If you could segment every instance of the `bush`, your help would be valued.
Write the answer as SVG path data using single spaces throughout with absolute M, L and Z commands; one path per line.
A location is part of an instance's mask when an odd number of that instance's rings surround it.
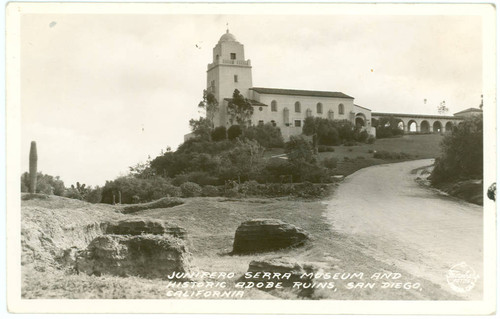
M 239 192 L 247 196 L 250 195 L 259 195 L 261 194 L 260 189 L 260 184 L 257 182 L 253 180 L 249 181 L 247 181 L 239 186 L 238 189 Z
M 47 195 L 51 195 L 64 196 L 65 190 L 64 182 L 58 178 L 59 176 L 54 177 L 50 175 L 44 174 L 42 172 L 37 173 L 36 193 L 42 193 Z M 29 178 L 29 174 L 30 173 L 26 172 L 21 175 L 21 192 L 29 192 L 29 186 L 30 182 Z
M 265 124 L 261 124 L 245 128 L 243 132 L 243 136 L 248 139 L 257 141 L 261 146 L 268 148 L 282 148 L 284 145 L 284 141 L 281 132 L 280 128 L 273 126 L 270 122 Z
M 319 145 L 318 148 L 318 152 L 334 152 L 335 150 L 335 148 L 331 146 L 321 145 Z
M 375 140 L 376 140 L 374 136 L 369 136 L 366 141 L 367 144 L 374 144 Z
M 300 136 L 291 136 L 290 141 L 285 144 L 285 151 L 288 156 L 288 160 L 292 163 L 300 165 L 303 163 L 314 163 L 316 159 L 314 155 L 311 143 L 304 138 L 305 137 L 298 135 Z
M 227 139 L 227 130 L 225 126 L 219 126 L 212 131 L 211 134 L 212 141 L 219 141 Z
M 374 151 L 373 149 L 369 149 L 368 152 L 369 153 L 371 154 L 375 152 Z
M 180 187 L 182 194 L 183 197 L 195 197 L 200 196 L 202 192 L 202 188 L 197 184 L 192 182 L 184 182 Z
M 185 183 L 189 181 L 187 174 L 180 174 L 176 176 L 175 177 L 172 181 L 172 184 L 176 186 L 180 186 Z
M 179 191 L 176 191 L 177 187 L 171 185 L 167 179 L 159 177 L 144 179 L 128 176 L 124 177 L 120 177 L 112 181 L 106 181 L 106 183 L 102 189 L 102 201 L 100 202 L 111 204 L 113 201 L 113 195 L 115 195 L 115 200 L 118 201 L 118 193 L 121 192 L 122 196 L 122 204 L 129 204 L 137 202 L 137 197 L 143 202 L 148 202 L 166 196 L 170 196 L 175 197 L 180 195 Z
M 96 188 L 91 189 L 85 196 L 84 200 L 91 203 L 100 203 L 102 199 L 102 188 L 98 187 L 94 187 Z
M 202 196 L 207 197 L 215 197 L 219 196 L 219 191 L 217 187 L 215 186 L 209 185 L 205 185 L 207 186 L 203 186 L 202 191 Z
M 65 191 L 64 196 L 64 197 L 81 200 L 83 199 L 83 196 L 79 193 L 77 189 L 73 188 L 69 188 Z
M 329 168 L 327 169 L 332 169 L 336 168 L 338 163 L 338 159 L 334 157 L 329 157 L 324 159 L 323 159 L 322 163 L 324 167 Z
M 173 185 L 165 185 L 163 188 L 163 195 L 169 197 L 180 197 L 182 196 L 182 192 L 180 187 L 177 187 Z
M 233 140 L 241 136 L 243 131 L 242 132 L 242 128 L 238 125 L 232 125 L 227 131 L 227 135 L 229 140 Z
M 435 160 L 435 167 L 430 177 L 432 184 L 437 184 L 443 182 L 447 182 L 470 179 L 479 179 L 483 178 L 483 121 L 482 117 L 473 117 L 462 122 L 458 126 L 454 127 L 451 134 L 446 134 L 441 143 L 442 153 L 440 157 Z

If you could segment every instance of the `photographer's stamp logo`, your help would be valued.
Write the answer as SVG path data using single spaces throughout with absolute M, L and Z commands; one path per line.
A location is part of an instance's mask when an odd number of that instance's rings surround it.
M 454 265 L 446 274 L 447 282 L 453 290 L 457 292 L 464 293 L 470 291 L 475 285 L 479 277 L 476 273 L 473 268 L 468 265 L 464 262 Z

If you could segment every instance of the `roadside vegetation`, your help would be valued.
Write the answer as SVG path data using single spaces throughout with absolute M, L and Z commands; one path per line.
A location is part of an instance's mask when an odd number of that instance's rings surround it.
M 472 117 L 455 126 L 450 134 L 445 135 L 441 143 L 441 155 L 435 159 L 435 166 L 430 176 L 431 184 L 435 187 L 439 188 L 452 195 L 474 203 L 482 205 L 483 201 L 483 122 L 482 117 Z

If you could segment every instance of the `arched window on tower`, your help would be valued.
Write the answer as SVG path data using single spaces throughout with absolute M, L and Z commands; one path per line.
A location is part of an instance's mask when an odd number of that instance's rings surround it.
M 333 120 L 334 118 L 334 114 L 333 110 L 329 110 L 328 115 L 328 119 Z
M 344 106 L 343 104 L 339 104 L 338 109 L 338 111 L 339 115 L 345 114 L 344 113 Z
M 290 121 L 289 118 L 289 110 L 286 106 L 283 110 L 283 121 L 286 126 L 289 126 Z
M 271 110 L 272 112 L 276 112 L 278 111 L 277 108 L 277 103 L 274 99 L 271 103 Z
M 322 114 L 323 112 L 323 107 L 322 103 L 317 103 L 317 112 L 318 114 Z
M 298 102 L 295 102 L 295 111 L 296 113 L 300 113 L 301 111 L 301 106 L 300 102 L 296 101 Z
M 306 117 L 312 117 L 312 110 L 311 109 L 307 109 L 306 112 Z

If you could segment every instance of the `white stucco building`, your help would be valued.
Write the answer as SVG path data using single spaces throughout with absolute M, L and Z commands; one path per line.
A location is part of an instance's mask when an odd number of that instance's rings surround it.
M 252 70 L 251 61 L 245 57 L 244 46 L 227 30 L 213 49 L 213 61 L 207 67 L 207 90 L 213 93 L 219 104 L 219 110 L 214 116 L 214 125 L 230 127 L 232 124 L 227 112 L 227 105 L 231 100 L 234 90 L 238 89 L 242 95 L 250 100 L 254 109 L 250 124 L 271 123 L 280 128 L 283 136 L 287 141 L 291 135 L 301 134 L 305 118 L 309 116 L 320 117 L 338 120 L 348 120 L 355 124 L 368 129 L 371 134 L 371 110 L 354 104 L 354 98 L 341 92 L 300 90 L 254 87 L 252 80 Z

